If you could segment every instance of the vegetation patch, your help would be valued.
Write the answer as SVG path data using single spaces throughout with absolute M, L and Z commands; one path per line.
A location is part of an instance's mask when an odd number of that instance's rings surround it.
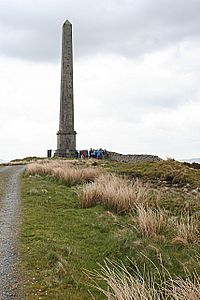
M 83 182 L 88 182 L 94 180 L 94 178 L 98 177 L 102 172 L 99 168 L 89 167 L 84 167 L 76 166 L 76 161 L 72 160 L 73 161 L 67 160 L 54 160 L 56 161 L 50 160 L 43 160 L 28 165 L 27 168 L 27 174 L 34 175 L 48 175 L 70 186 L 70 185 L 74 185 L 79 184 Z
M 106 207 L 113 210 L 118 213 L 122 213 L 132 211 L 139 205 L 143 204 L 145 206 L 157 204 L 159 200 L 159 196 L 157 192 L 149 187 L 149 185 L 139 180 L 135 180 L 133 181 L 120 177 L 110 174 L 105 174 L 107 175 L 102 175 L 95 179 L 93 183 L 87 184 L 82 188 L 79 194 L 82 208 L 89 207 L 98 203 L 102 203 Z
M 153 209 L 149 207 L 145 208 L 144 206 L 140 205 L 137 208 L 137 214 L 135 218 L 136 219 L 137 229 L 144 237 L 154 237 L 160 235 L 164 235 L 169 227 L 169 222 L 167 214 L 164 210 L 158 209 Z
M 186 274 L 185 279 L 178 277 L 174 280 L 161 262 L 160 263 L 161 268 L 160 273 L 160 282 L 156 284 L 155 281 L 153 269 L 158 270 L 151 260 L 152 268 L 149 273 L 147 269 L 142 272 L 135 265 L 135 269 L 127 268 L 125 265 L 117 263 L 113 263 L 107 260 L 101 268 L 100 272 L 87 272 L 96 287 L 105 297 L 106 299 L 119 300 L 125 299 L 130 300 L 142 300 L 146 299 L 163 300 L 169 299 L 173 300 L 196 300 L 200 299 L 200 277 L 196 274 Z M 99 284 L 100 280 L 106 283 L 107 288 L 102 288 Z M 197 264 L 199 264 L 199 260 L 197 258 Z M 148 275 L 144 273 L 148 272 Z M 134 262 L 132 262 L 133 266 Z
M 142 178 L 146 180 L 156 181 L 154 182 L 157 184 L 161 181 L 165 181 L 172 185 L 179 185 L 184 186 L 182 185 L 188 184 L 194 187 L 200 187 L 200 170 L 196 170 L 191 167 L 180 162 L 176 161 L 172 159 L 164 160 L 158 162 L 150 162 L 126 163 L 112 162 L 108 160 L 104 160 L 103 162 L 98 162 L 99 166 L 103 165 L 107 170 L 118 174 L 123 174 L 132 178 Z
M 131 180 L 130 173 L 125 171 L 128 164 L 124 163 L 124 172 L 113 170 L 117 167 L 103 160 L 95 162 L 96 175 L 87 180 L 75 181 L 68 183 L 56 176 L 52 175 L 56 168 L 50 171 L 28 171 L 24 177 L 22 187 L 23 211 L 22 234 L 22 266 L 25 273 L 25 291 L 28 299 L 141 299 L 132 297 L 124 295 L 117 298 L 109 281 L 106 276 L 101 277 L 105 259 L 109 260 L 111 264 L 110 273 L 117 279 L 124 278 L 128 290 L 131 282 L 138 288 L 148 292 L 152 292 L 152 286 L 148 285 L 149 274 L 151 273 L 152 283 L 155 288 L 155 293 L 160 293 L 159 289 L 162 284 L 161 275 L 164 269 L 173 281 L 173 288 L 179 289 L 179 293 L 183 292 L 180 287 L 195 284 L 195 288 L 199 291 L 199 285 L 188 276 L 188 271 L 194 278 L 199 279 L 200 266 L 196 261 L 199 249 L 199 229 L 200 193 L 196 187 L 192 189 L 185 187 L 151 186 L 151 176 L 147 177 L 148 182 L 145 182 L 147 171 L 142 174 L 143 182 L 137 179 Z M 92 167 L 93 161 L 66 161 L 69 167 L 82 170 Z M 100 274 L 100 281 L 89 276 L 90 272 Z M 117 261 L 118 269 L 112 268 L 113 261 Z M 179 297 L 173 298 L 170 294 L 169 299 L 187 299 Z M 94 284 L 92 280 L 98 281 L 98 287 Z M 122 277 L 128 272 L 128 279 Z M 146 162 L 141 168 L 146 169 Z M 63 161 L 60 167 L 64 167 Z M 111 293 L 106 295 L 105 291 Z M 112 175 L 108 174 L 109 169 Z

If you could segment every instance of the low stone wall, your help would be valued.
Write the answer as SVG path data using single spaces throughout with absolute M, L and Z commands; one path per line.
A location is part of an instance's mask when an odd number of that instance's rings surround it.
M 133 155 L 129 154 L 125 155 L 126 154 L 121 154 L 114 152 L 110 152 L 109 150 L 108 155 L 108 159 L 113 161 L 122 162 L 158 162 L 162 160 L 162 159 L 157 156 L 151 155 L 145 155 L 147 154 L 141 155 Z

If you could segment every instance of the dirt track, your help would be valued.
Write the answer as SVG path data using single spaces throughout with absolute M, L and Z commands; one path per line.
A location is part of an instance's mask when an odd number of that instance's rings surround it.
M 10 166 L 8 167 L 0 167 L 0 176 L 6 176 L 8 179 L 5 187 L 5 191 L 4 195 L 1 200 L 0 211 L 0 300 L 10 300 L 15 299 L 20 300 L 22 299 L 21 294 L 19 297 L 19 283 L 18 276 L 20 276 L 18 268 L 18 232 L 19 228 L 20 206 L 20 176 L 26 167 L 22 166 Z

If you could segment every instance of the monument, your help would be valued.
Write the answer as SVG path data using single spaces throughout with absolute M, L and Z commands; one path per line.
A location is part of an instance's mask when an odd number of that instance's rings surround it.
M 63 23 L 62 34 L 62 50 L 61 73 L 61 79 L 60 102 L 60 109 L 59 126 L 59 130 L 57 133 L 57 149 L 55 152 L 55 156 L 62 157 L 66 157 L 70 158 L 75 157 L 76 153 L 76 132 L 74 129 L 74 111 L 73 88 L 73 60 L 72 37 L 72 24 L 67 20 Z

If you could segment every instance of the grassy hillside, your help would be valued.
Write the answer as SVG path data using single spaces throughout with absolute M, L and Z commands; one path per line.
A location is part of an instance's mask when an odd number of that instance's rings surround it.
M 184 163 L 178 162 L 172 159 L 167 160 L 163 160 L 159 162 L 133 163 L 126 163 L 110 162 L 109 160 L 105 160 L 103 163 L 99 160 L 98 165 L 101 165 L 109 171 L 119 174 L 124 174 L 128 176 L 133 178 L 137 177 L 159 184 L 159 181 L 165 181 L 170 184 L 177 184 L 181 185 L 190 184 L 193 186 L 200 186 L 200 171 L 192 168 L 188 166 L 184 165 Z
M 200 171 L 191 169 L 183 164 L 170 160 L 157 163 L 148 163 L 132 164 L 93 160 L 91 161 L 78 161 L 41 164 L 30 166 L 23 179 L 22 192 L 23 206 L 22 243 L 22 266 L 25 276 L 25 290 L 28 299 L 109 299 L 102 292 L 91 286 L 93 282 L 88 276 L 89 272 L 97 270 L 102 274 L 101 265 L 105 264 L 104 259 L 125 264 L 132 277 L 140 271 L 146 282 L 150 272 L 158 284 L 164 280 L 161 275 L 165 269 L 165 278 L 180 276 L 183 280 L 188 277 L 188 273 L 194 274 L 194 270 L 199 274 L 200 266 L 198 262 L 199 250 L 199 226 L 200 196 L 199 189 Z M 100 286 L 106 289 L 110 282 L 106 279 L 107 275 L 99 281 L 95 278 Z M 139 182 L 132 181 L 137 177 L 141 178 Z M 110 299 L 121 299 L 115 295 Z

